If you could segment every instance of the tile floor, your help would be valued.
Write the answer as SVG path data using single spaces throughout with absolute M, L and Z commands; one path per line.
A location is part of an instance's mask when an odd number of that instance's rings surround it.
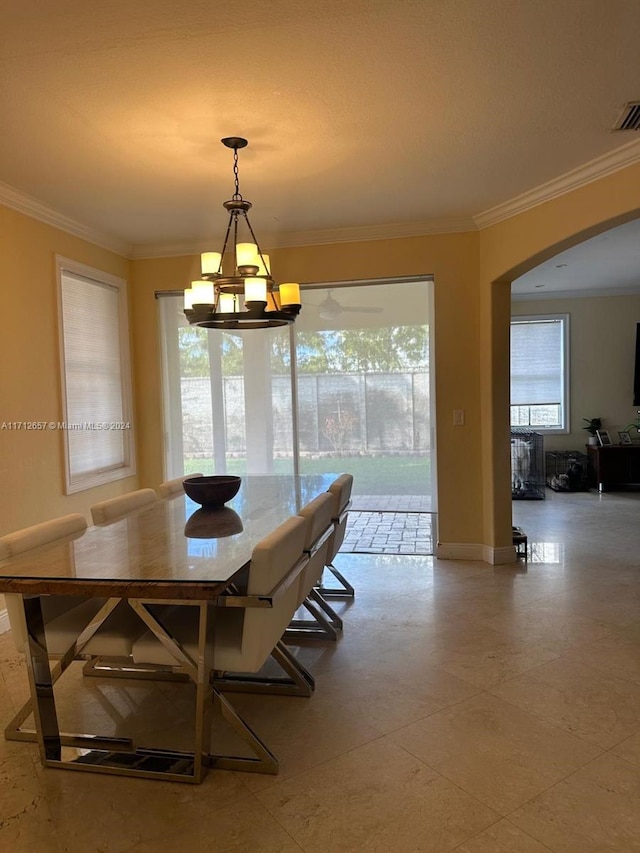
M 466 853 L 634 853 L 640 843 L 640 494 L 549 494 L 547 501 L 514 503 L 514 523 L 526 529 L 531 547 L 529 562 L 500 567 L 414 556 L 342 554 L 337 563 L 358 589 L 355 602 L 338 605 L 345 617 L 345 635 L 335 644 L 312 642 L 297 650 L 317 678 L 313 698 L 234 696 L 234 702 L 281 759 L 278 778 L 212 770 L 201 787 L 41 769 L 33 745 L 0 741 L 0 849 L 18 853 L 136 853 L 195 851 L 245 852 L 334 851 Z M 141 715 L 150 730 L 162 730 L 161 712 L 173 686 L 77 678 L 63 704 L 65 716 L 88 727 L 96 720 L 116 731 Z M 8 720 L 27 692 L 23 665 L 6 633 L 0 636 L 0 722 Z M 178 717 L 187 705 L 175 696 L 171 709 Z

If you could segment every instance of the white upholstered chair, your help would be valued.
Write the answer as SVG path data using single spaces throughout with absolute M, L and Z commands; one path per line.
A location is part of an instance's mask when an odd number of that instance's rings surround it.
M 152 504 L 158 499 L 154 489 L 147 488 L 138 490 L 100 502 L 91 506 L 91 513 L 94 524 L 104 524 L 115 520 L 135 510 Z
M 158 492 L 160 498 L 164 499 L 183 492 L 183 481 L 188 478 L 195 477 L 200 477 L 204 475 L 200 473 L 195 473 L 193 474 L 183 475 L 180 477 L 165 481 L 159 485 Z
M 304 549 L 310 556 L 309 562 L 301 576 L 299 600 L 300 604 L 306 598 L 321 578 L 327 555 L 330 536 L 333 526 L 333 514 L 334 501 L 332 496 L 327 492 L 318 496 L 299 511 L 298 515 L 305 519 L 307 525 L 304 545 Z
M 72 537 L 86 531 L 87 523 L 83 515 L 74 513 L 40 523 L 15 531 L 0 538 L 0 559 L 17 556 L 35 548 L 66 537 Z M 18 651 L 25 652 L 26 638 L 21 617 L 22 603 L 20 595 L 7 593 L 5 599 L 13 639 Z M 43 599 L 43 613 L 45 620 L 50 621 L 81 602 L 77 597 L 67 596 L 45 597 Z
M 321 582 L 317 589 L 323 598 L 332 597 L 344 597 L 353 598 L 355 594 L 354 588 L 334 566 L 333 562 L 343 543 L 345 536 L 348 517 L 348 508 L 350 501 L 353 483 L 353 476 L 345 473 L 339 476 L 330 486 L 328 492 L 333 497 L 333 513 L 334 533 L 329 542 L 327 556 L 326 567 L 338 582 L 340 586 L 327 587 Z
M 131 656 L 133 641 L 145 630 L 137 616 L 124 605 L 98 598 L 84 599 L 78 596 L 42 595 L 40 601 L 49 658 L 61 659 L 52 672 L 53 681 L 57 680 L 71 661 L 77 657 L 91 661 L 97 657 L 124 658 Z M 71 514 L 15 531 L 0 538 L 0 559 L 24 555 L 31 550 L 61 540 L 73 541 L 87 529 L 86 519 L 81 514 Z M 21 596 L 16 594 L 4 594 L 14 642 L 20 652 L 27 654 L 28 638 L 25 632 Z M 22 729 L 22 725 L 32 711 L 32 704 L 29 700 L 5 728 L 5 738 L 11 740 L 36 740 L 36 731 Z M 79 634 L 102 611 L 105 618 L 101 625 L 78 650 L 75 644 Z
M 85 517 L 78 513 L 73 513 L 24 528 L 5 535 L 0 540 L 5 549 L 7 557 L 15 556 L 24 552 L 64 537 L 83 532 L 88 527 Z
M 342 630 L 342 620 L 315 588 L 320 581 L 327 560 L 329 541 L 334 535 L 333 514 L 334 500 L 332 495 L 327 492 L 317 496 L 297 513 L 306 520 L 306 530 L 304 548 L 309 557 L 309 562 L 301 574 L 298 598 L 298 607 L 304 607 L 312 616 L 313 620 L 294 618 L 285 636 L 289 639 L 296 637 L 319 637 L 336 641 L 338 632 Z
M 304 547 L 307 525 L 305 519 L 295 516 L 287 520 L 254 547 L 248 573 L 246 596 L 238 601 L 244 606 L 210 608 L 214 624 L 211 657 L 213 664 L 213 690 L 226 719 L 247 742 L 258 757 L 253 759 L 225 756 L 216 758 L 214 764 L 219 767 L 270 773 L 277 773 L 277 760 L 234 710 L 222 693 L 233 689 L 255 690 L 259 683 L 268 687 L 268 692 L 285 692 L 296 695 L 311 695 L 313 681 L 282 643 L 281 639 L 297 607 L 300 583 L 299 578 L 307 563 Z M 164 622 L 167 631 L 194 662 L 198 659 L 198 619 L 194 616 L 198 609 L 186 606 L 176 609 Z M 139 665 L 179 665 L 179 659 L 149 630 L 133 644 L 133 661 Z M 245 674 L 259 673 L 271 655 L 296 683 L 285 690 L 279 690 L 273 679 L 251 680 Z M 250 606 L 266 598 L 272 598 L 272 606 Z

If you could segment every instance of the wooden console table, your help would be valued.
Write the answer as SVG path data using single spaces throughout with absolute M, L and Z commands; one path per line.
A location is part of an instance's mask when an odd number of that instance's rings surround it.
M 634 487 L 640 487 L 640 445 L 625 445 L 597 446 L 587 445 L 587 449 L 589 464 L 589 482 L 591 487 L 596 488 L 601 492 L 611 489 Z

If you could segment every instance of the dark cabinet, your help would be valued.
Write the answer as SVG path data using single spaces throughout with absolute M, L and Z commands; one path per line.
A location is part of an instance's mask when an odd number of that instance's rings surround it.
M 604 446 L 605 447 L 587 445 L 589 464 L 589 480 L 591 487 L 597 488 L 601 491 L 623 487 L 640 487 L 640 445 Z

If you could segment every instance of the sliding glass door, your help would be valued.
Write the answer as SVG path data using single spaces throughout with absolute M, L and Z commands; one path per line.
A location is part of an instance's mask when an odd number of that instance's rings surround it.
M 432 282 L 422 281 L 350 283 L 334 287 L 320 286 L 304 291 L 304 310 L 296 324 L 296 367 L 298 402 L 298 444 L 300 472 L 348 471 L 354 474 L 353 506 L 357 509 L 432 509 L 432 480 L 431 457 L 432 440 L 429 312 Z
M 292 327 L 235 333 L 189 327 L 182 313 L 182 300 L 178 295 L 159 298 L 163 342 L 166 467 L 167 478 L 186 473 L 353 472 L 355 509 L 433 509 L 432 428 L 432 389 L 430 314 L 432 282 L 423 280 L 316 285 L 303 290 L 303 312 Z

